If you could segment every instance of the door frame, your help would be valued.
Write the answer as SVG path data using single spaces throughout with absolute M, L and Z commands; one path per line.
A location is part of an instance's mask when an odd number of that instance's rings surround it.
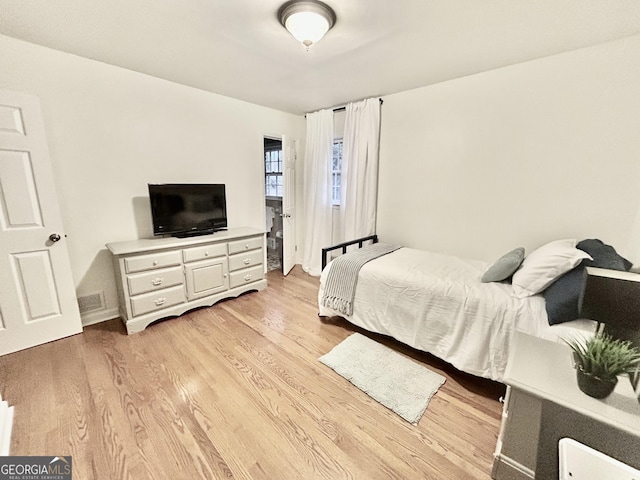
M 266 206 L 266 188 L 264 180 L 266 176 L 266 170 L 264 156 L 264 140 L 267 139 L 280 141 L 283 154 L 283 165 L 282 169 L 283 181 L 283 191 L 282 204 L 284 209 L 285 198 L 284 185 L 286 171 L 285 162 L 285 137 L 291 141 L 294 146 L 297 144 L 295 139 L 289 137 L 283 134 L 262 134 L 262 148 L 263 196 Z M 284 248 L 285 242 L 293 242 L 294 250 L 297 250 L 297 241 L 296 243 L 297 234 L 295 228 L 293 230 L 288 236 L 293 235 L 293 238 L 285 238 L 284 226 L 285 218 L 282 218 L 283 228 L 283 236 L 282 240 L 283 244 L 283 249 L 281 261 L 281 272 L 286 276 L 289 272 L 284 273 L 284 262 L 285 250 Z M 265 270 L 267 272 L 267 253 L 266 236 L 265 238 L 264 258 Z M 293 157 L 294 167 L 296 162 L 296 150 L 294 147 Z M 294 206 L 296 203 L 295 192 L 295 188 L 294 188 L 292 201 Z M 265 215 L 264 223 L 266 228 L 266 213 Z M 295 185 L 295 177 L 293 181 Z

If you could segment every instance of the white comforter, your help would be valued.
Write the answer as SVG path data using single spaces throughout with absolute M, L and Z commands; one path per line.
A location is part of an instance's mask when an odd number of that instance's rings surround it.
M 509 354 L 509 347 L 515 330 L 556 341 L 576 327 L 585 331 L 593 330 L 593 323 L 589 321 L 575 321 L 569 325 L 549 327 L 543 297 L 538 295 L 522 299 L 512 296 L 512 286 L 507 283 L 480 283 L 480 277 L 489 265 L 483 262 L 407 248 L 403 248 L 367 263 L 360 271 L 355 294 L 353 315 L 343 318 L 367 330 L 387 335 L 413 347 L 430 353 L 450 363 L 460 370 L 479 376 L 499 381 L 503 378 Z M 320 306 L 320 316 L 344 316 L 328 308 Z M 330 263 L 321 274 L 320 300 Z

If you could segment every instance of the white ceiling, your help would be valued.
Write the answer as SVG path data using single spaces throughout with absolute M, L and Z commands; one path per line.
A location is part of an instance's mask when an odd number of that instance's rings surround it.
M 0 0 L 0 33 L 42 45 L 227 96 L 297 114 L 344 104 L 349 101 L 394 93 L 640 33 L 640 0 L 325 0 L 337 13 L 337 22 L 333 29 L 307 53 L 279 23 L 275 13 L 285 0 Z

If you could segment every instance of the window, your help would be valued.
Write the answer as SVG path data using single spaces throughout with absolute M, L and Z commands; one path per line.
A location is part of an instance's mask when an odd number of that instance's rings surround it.
M 265 148 L 265 195 L 273 197 L 282 197 L 283 179 L 282 149 L 279 147 Z M 343 139 L 335 139 L 333 145 L 333 151 L 331 177 L 332 206 L 340 206 L 341 167 L 342 161 Z
M 282 197 L 283 182 L 282 169 L 282 150 L 279 146 L 274 148 L 265 148 L 265 195 L 273 197 Z
M 343 139 L 335 139 L 333 145 L 332 174 L 332 205 L 339 206 L 341 194 L 340 188 L 341 184 L 341 170 L 343 146 Z

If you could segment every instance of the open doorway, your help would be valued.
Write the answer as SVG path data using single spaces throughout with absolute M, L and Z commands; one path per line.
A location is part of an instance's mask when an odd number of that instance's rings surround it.
M 283 243 L 283 168 L 284 164 L 283 159 L 282 139 L 264 137 L 265 192 L 266 226 L 267 237 L 266 241 L 267 247 L 267 271 L 277 270 L 282 271 Z

